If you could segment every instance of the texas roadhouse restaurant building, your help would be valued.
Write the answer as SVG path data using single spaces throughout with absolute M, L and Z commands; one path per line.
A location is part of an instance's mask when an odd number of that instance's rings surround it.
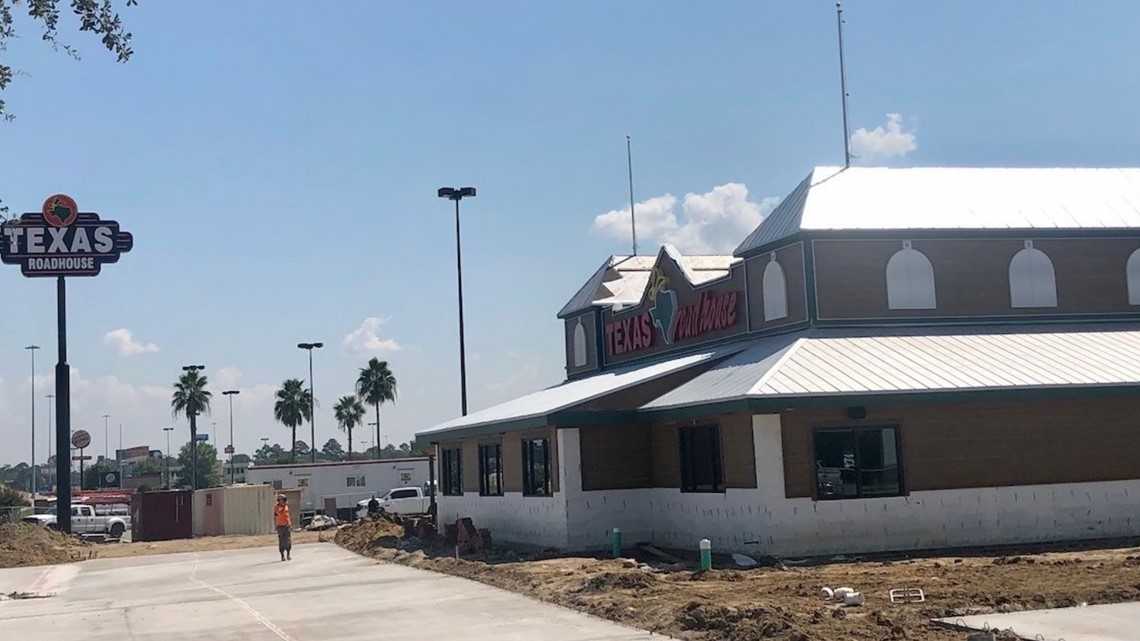
M 655 255 L 608 258 L 557 315 L 565 322 L 566 382 L 448 422 L 416 435 L 435 450 L 441 493 L 437 504 L 440 523 L 468 516 L 502 543 L 569 550 L 606 549 L 612 528 L 621 528 L 625 541 L 688 549 L 707 537 L 718 552 L 789 556 L 933 548 L 1138 535 L 1140 519 L 1140 169 L 815 168 L 729 256 L 684 256 L 668 245 Z

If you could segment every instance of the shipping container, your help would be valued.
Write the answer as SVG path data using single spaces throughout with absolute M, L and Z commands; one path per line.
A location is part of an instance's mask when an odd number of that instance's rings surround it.
M 376 496 L 381 496 L 391 489 L 401 487 L 416 487 L 429 488 L 429 457 L 413 457 L 407 458 L 285 465 L 250 465 L 247 471 L 248 484 L 266 484 L 278 490 L 295 489 L 301 492 L 301 510 L 307 514 L 319 512 L 329 514 L 328 507 L 334 502 L 338 513 L 329 515 L 348 519 L 352 518 L 358 502 Z
M 196 536 L 249 535 L 268 534 L 274 532 L 273 513 L 275 494 L 272 488 L 266 485 L 238 485 L 199 490 L 194 493 L 193 500 L 194 523 L 193 530 Z M 299 524 L 299 515 L 293 519 Z
M 132 540 L 138 542 L 188 539 L 193 537 L 192 496 L 190 491 L 175 490 L 177 491 L 158 491 L 135 494 L 131 500 L 131 518 Z

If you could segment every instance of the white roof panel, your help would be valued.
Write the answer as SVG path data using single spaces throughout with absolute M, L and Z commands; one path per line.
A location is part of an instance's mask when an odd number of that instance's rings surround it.
M 1140 385 L 1140 324 L 1114 326 L 1047 326 L 1033 327 L 901 328 L 868 335 L 865 330 L 814 330 L 751 342 L 750 347 L 647 404 L 642 409 L 660 409 L 743 399 L 1014 389 Z
M 818 167 L 748 236 L 735 252 L 737 256 L 802 231 L 820 230 L 1075 229 L 1140 229 L 1140 168 L 946 168 Z
M 733 344 L 709 349 L 656 362 L 604 372 L 586 378 L 570 381 L 440 424 L 429 430 L 418 433 L 417 438 L 451 430 L 544 417 L 554 412 L 572 407 L 687 368 L 735 353 L 746 346 L 740 344 Z

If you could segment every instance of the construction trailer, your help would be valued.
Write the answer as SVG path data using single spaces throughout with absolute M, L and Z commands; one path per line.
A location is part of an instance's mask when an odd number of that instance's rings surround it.
M 301 513 L 305 515 L 324 514 L 343 520 L 353 520 L 358 502 L 376 496 L 381 496 L 391 489 L 401 487 L 421 487 L 428 491 L 430 487 L 430 466 L 428 457 L 411 457 L 406 458 L 285 465 L 250 465 L 247 472 L 247 483 L 255 485 L 262 484 L 271 485 L 275 490 L 298 489 L 301 496 Z

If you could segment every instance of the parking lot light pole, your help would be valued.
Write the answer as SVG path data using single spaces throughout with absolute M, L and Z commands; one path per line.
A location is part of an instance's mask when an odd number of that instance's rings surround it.
M 166 477 L 166 488 L 167 490 L 171 489 L 170 466 L 170 459 L 171 455 L 170 450 L 170 434 L 175 428 L 172 426 L 162 428 L 165 433 L 166 431 L 166 438 L 167 446 L 164 457 Z
M 31 354 L 31 458 L 30 462 L 31 468 L 30 492 L 34 498 L 37 490 L 37 472 L 35 452 L 35 351 L 41 348 L 37 345 L 32 344 L 25 347 Z
M 464 197 L 476 197 L 476 189 L 472 187 L 453 188 L 449 187 L 444 187 L 437 190 L 438 197 L 455 201 L 456 236 L 457 264 L 458 298 L 458 310 L 460 354 L 461 411 L 463 416 L 467 416 L 467 394 L 465 356 L 465 339 L 463 305 L 462 272 L 462 266 L 460 236 L 460 202 Z
M 230 429 L 229 441 L 230 455 L 229 459 L 230 463 L 231 479 L 231 485 L 235 484 L 234 460 L 234 443 L 233 420 L 233 396 L 240 394 L 240 390 L 227 390 L 223 391 L 223 395 L 229 397 Z
M 310 454 L 311 463 L 316 463 L 316 454 L 315 419 L 315 395 L 313 379 L 313 366 L 312 353 L 314 349 L 318 349 L 323 347 L 323 342 L 313 342 L 311 343 L 299 343 L 296 347 L 308 351 L 309 362 L 310 402 L 310 421 L 311 433 Z

